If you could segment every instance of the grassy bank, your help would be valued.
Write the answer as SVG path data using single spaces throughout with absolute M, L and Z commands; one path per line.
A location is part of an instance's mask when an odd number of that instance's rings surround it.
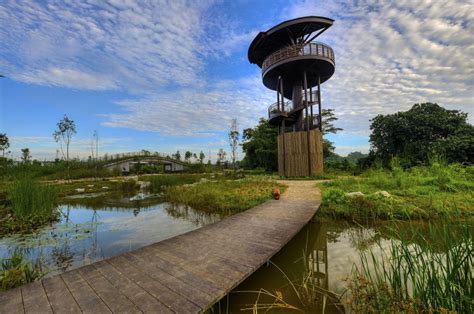
M 350 298 L 348 302 L 353 312 L 375 313 L 388 312 L 392 313 L 405 312 L 413 313 L 418 312 L 442 312 L 472 313 L 474 309 L 472 298 L 474 294 L 474 276 L 473 272 L 474 254 L 474 246 L 472 228 L 472 223 L 460 223 L 463 230 L 461 237 L 456 236 L 446 227 L 441 238 L 433 229 L 425 238 L 420 233 L 421 244 L 402 240 L 389 240 L 389 246 L 379 243 L 375 248 L 361 253 L 361 267 L 355 267 L 349 281 Z
M 323 201 L 319 215 L 335 218 L 354 220 L 381 219 L 417 219 L 472 216 L 474 212 L 474 166 L 451 165 L 447 166 L 435 161 L 430 167 L 416 167 L 405 171 L 393 162 L 391 170 L 377 169 L 372 169 L 359 176 L 343 177 L 320 185 L 323 195 Z
M 275 181 L 264 177 L 253 177 L 237 180 L 229 180 L 223 179 L 185 186 L 172 186 L 165 189 L 165 198 L 170 202 L 190 206 L 198 210 L 226 213 L 233 213 L 242 211 L 250 208 L 272 198 L 272 194 L 273 188 L 277 187 L 284 188 Z
M 47 223 L 59 219 L 59 212 L 57 209 L 57 204 L 58 196 L 57 191 L 54 187 L 42 184 L 35 180 L 28 178 L 24 178 L 13 182 L 8 190 L 7 199 L 0 208 L 0 234 L 4 234 L 14 232 L 27 232 Z

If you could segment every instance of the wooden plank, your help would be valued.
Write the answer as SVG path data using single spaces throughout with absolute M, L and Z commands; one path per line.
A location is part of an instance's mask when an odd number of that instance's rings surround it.
M 25 313 L 53 313 L 52 309 L 41 281 L 37 281 L 26 285 L 21 287 L 23 298 L 24 307 Z
M 70 271 L 60 275 L 76 300 L 79 306 L 83 312 L 93 313 L 110 313 L 111 311 L 84 279 L 81 276 L 78 271 Z
M 92 265 L 116 288 L 116 289 L 134 303 L 136 307 L 143 311 L 157 311 L 161 313 L 172 313 L 169 307 L 161 302 L 148 291 L 124 275 L 125 270 L 120 271 L 109 263 L 108 261 L 100 261 Z
M 220 294 L 226 290 L 216 285 L 214 282 L 209 281 L 208 278 L 202 277 L 194 273 L 182 268 L 171 262 L 162 258 L 160 254 L 156 254 L 151 248 L 145 252 L 140 252 L 143 254 L 138 254 L 134 252 L 131 252 L 122 256 L 132 259 L 133 258 L 140 258 L 145 260 L 154 266 L 160 269 L 165 271 L 174 277 L 186 282 L 204 292 L 211 295 Z
M 60 276 L 53 277 L 42 280 L 43 286 L 51 306 L 54 312 L 58 313 L 83 313 L 77 303 Z
M 164 270 L 153 266 L 149 263 L 130 254 L 131 255 L 121 256 L 113 260 L 109 261 L 114 264 L 118 261 L 128 264 L 133 267 L 141 270 L 154 280 L 160 282 L 160 283 L 176 293 L 179 294 L 203 309 L 214 300 L 214 296 L 212 294 L 208 294 L 196 287 L 180 278 L 177 278 L 169 274 Z
M 159 300 L 169 308 L 172 309 L 168 312 L 176 311 L 180 311 L 192 313 L 201 311 L 203 309 L 189 300 L 184 296 L 175 292 L 162 284 L 158 281 L 156 281 L 146 274 L 133 266 L 123 258 L 118 258 L 110 261 L 113 266 L 121 272 L 125 272 L 129 278 L 133 279 L 138 284 L 149 293 Z
M 105 278 L 96 270 L 94 266 L 88 265 L 89 266 L 82 267 L 77 270 L 80 274 L 88 283 L 94 290 L 112 312 L 121 312 L 140 313 L 141 311 L 125 296 L 121 293 Z
M 22 298 L 22 294 L 20 288 L 14 288 L 16 289 L 12 289 L 5 292 L 0 293 L 0 313 L 24 313 L 24 310 Z

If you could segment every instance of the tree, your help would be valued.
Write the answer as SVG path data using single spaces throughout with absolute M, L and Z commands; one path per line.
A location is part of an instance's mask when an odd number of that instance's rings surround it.
M 98 133 L 96 130 L 94 130 L 91 143 L 91 156 L 90 160 L 96 160 L 97 162 L 99 154 L 98 145 L 99 138 Z
M 330 133 L 335 134 L 339 131 L 342 131 L 343 129 L 334 126 L 334 122 L 338 120 L 334 113 L 334 109 L 322 109 L 322 132 L 323 136 Z M 336 155 L 334 151 L 335 151 L 335 147 L 333 142 L 332 142 L 327 139 L 323 139 L 323 158 L 333 157 Z
M 6 134 L 7 133 L 0 133 L 0 150 L 2 150 L 2 157 L 6 156 L 5 155 L 5 150 L 7 150 L 10 146 L 9 139 Z
M 177 150 L 177 152 L 171 156 L 177 160 L 181 160 L 181 155 L 179 150 Z
M 237 130 L 237 120 L 233 118 L 231 129 L 228 135 L 229 139 L 229 143 L 231 148 L 231 152 L 232 156 L 231 155 L 232 161 L 232 165 L 235 170 L 235 164 L 237 153 L 237 146 L 238 148 L 240 134 Z
M 220 165 L 224 164 L 226 157 L 227 153 L 221 148 L 221 150 L 220 148 L 217 154 L 218 158 L 217 162 L 219 166 Z
M 431 155 L 441 155 L 446 158 L 448 162 L 474 162 L 474 127 L 467 122 L 467 114 L 457 110 L 448 110 L 434 103 L 423 103 L 414 105 L 410 110 L 387 115 L 378 115 L 372 119 L 370 128 L 372 132 L 370 136 L 371 150 L 370 154 L 373 159 L 379 159 L 387 166 L 392 157 L 399 157 L 402 163 L 407 166 L 427 163 Z
M 199 155 L 199 160 L 202 165 L 203 163 L 203 162 L 205 158 L 205 155 L 202 150 Z
M 22 154 L 21 159 L 24 164 L 28 164 L 30 161 L 31 157 L 29 148 L 23 148 L 25 149 L 21 149 Z
M 54 140 L 60 144 L 60 149 L 64 160 L 65 157 L 67 164 L 69 161 L 69 148 L 72 137 L 76 132 L 76 127 L 74 121 L 68 118 L 67 115 L 64 115 L 64 118 L 57 123 L 58 128 L 53 134 Z M 64 150 L 64 146 L 66 146 L 66 153 Z
M 185 154 L 185 161 L 189 162 L 189 160 L 192 156 L 192 152 L 188 151 L 186 151 Z
M 268 171 L 275 171 L 278 169 L 277 164 L 277 138 L 278 132 L 277 128 L 269 124 L 268 120 L 261 118 L 258 125 L 253 128 L 248 128 L 243 130 L 243 139 L 242 148 L 245 154 L 245 156 L 242 161 L 243 166 L 249 168 L 255 168 L 260 167 L 265 169 Z

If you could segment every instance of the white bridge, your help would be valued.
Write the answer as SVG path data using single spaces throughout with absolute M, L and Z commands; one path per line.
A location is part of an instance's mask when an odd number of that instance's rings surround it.
M 145 156 L 141 157 L 137 156 L 108 163 L 103 166 L 105 169 L 114 170 L 118 170 L 123 173 L 130 173 L 130 167 L 134 165 L 139 165 L 154 164 L 163 165 L 163 172 L 178 172 L 186 170 L 187 163 L 174 159 L 168 157 L 154 156 Z

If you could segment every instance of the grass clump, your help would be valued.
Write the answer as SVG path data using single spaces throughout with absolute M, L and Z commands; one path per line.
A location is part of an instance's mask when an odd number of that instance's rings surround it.
M 414 244 L 406 241 L 391 240 L 387 253 L 379 242 L 380 255 L 371 250 L 361 253 L 361 267 L 355 267 L 349 281 L 349 289 L 351 296 L 349 303 L 352 311 L 369 313 L 424 312 L 445 312 L 472 313 L 474 309 L 472 298 L 474 294 L 473 264 L 474 260 L 474 244 L 472 236 L 472 225 L 463 225 L 464 232 L 461 241 L 457 241 L 446 227 L 443 237 L 435 237 L 434 233 L 426 238 L 421 236 L 423 243 Z M 440 252 L 439 245 L 440 240 L 444 249 Z
M 345 177 L 321 184 L 323 199 L 320 214 L 334 218 L 342 218 L 350 220 L 383 219 L 420 219 L 450 217 L 465 217 L 474 215 L 474 166 L 448 165 L 437 162 L 428 167 L 416 167 L 406 170 L 402 169 L 394 161 L 390 170 L 384 169 L 371 169 L 357 177 Z
M 0 260 L 0 290 L 4 291 L 10 289 L 20 286 L 24 284 L 29 283 L 41 278 L 44 274 L 38 264 L 34 265 L 30 263 L 25 261 L 22 255 L 18 253 L 14 253 L 11 257 L 4 259 Z
M 278 187 L 283 190 L 283 186 L 272 180 L 265 178 L 247 178 L 239 180 L 228 180 L 208 181 L 193 185 L 187 186 L 173 186 L 165 189 L 165 197 L 169 202 L 173 203 L 186 205 L 198 210 L 223 213 L 228 214 L 242 211 L 251 208 L 272 198 L 272 194 L 273 188 Z
M 192 184 L 199 181 L 203 178 L 207 177 L 206 175 L 198 174 L 165 174 L 163 175 L 151 176 L 143 179 L 150 181 L 150 190 L 152 193 L 156 193 L 163 192 L 164 188 L 175 186 L 187 184 Z
M 12 183 L 8 191 L 8 202 L 0 209 L 0 233 L 8 233 L 17 231 L 24 232 L 30 231 L 46 223 L 59 219 L 59 212 L 57 209 L 57 201 L 58 199 L 56 190 L 53 186 L 44 185 L 33 179 L 23 178 Z

